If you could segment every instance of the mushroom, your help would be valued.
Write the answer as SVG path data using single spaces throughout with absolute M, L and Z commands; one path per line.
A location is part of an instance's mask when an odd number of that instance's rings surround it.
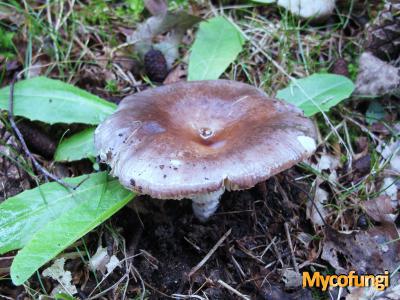
M 265 180 L 271 176 L 289 168 L 312 154 L 316 148 L 315 137 L 316 133 L 312 121 L 304 117 L 301 110 L 287 103 L 270 98 L 262 91 L 247 84 L 226 80 L 180 82 L 146 90 L 129 96 L 122 100 L 116 112 L 97 127 L 95 134 L 95 146 L 102 160 L 111 166 L 112 175 L 117 177 L 126 188 L 160 199 L 192 199 L 193 212 L 203 222 L 217 210 L 220 197 L 226 191 L 248 189 Z
M 321 21 L 326 19 L 333 13 L 336 4 L 336 0 L 277 0 L 277 4 L 289 10 L 293 14 L 299 16 L 303 18 L 309 19 L 309 18 L 317 21 Z

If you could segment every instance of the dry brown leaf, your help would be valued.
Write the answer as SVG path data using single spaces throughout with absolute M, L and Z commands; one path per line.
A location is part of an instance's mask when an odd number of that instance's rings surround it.
M 60 285 L 53 289 L 52 294 L 55 294 L 59 292 L 65 292 L 71 295 L 76 294 L 77 290 L 74 284 L 72 284 L 72 275 L 70 271 L 66 271 L 64 268 L 65 263 L 66 259 L 62 257 L 62 258 L 55 260 L 53 264 L 42 272 L 43 277 L 49 277 L 55 280 L 59 283 L 59 284 Z
M 368 30 L 366 49 L 371 52 L 377 57 L 386 61 L 394 61 L 399 57 L 400 49 L 400 3 L 396 0 L 386 1 L 383 9 Z
M 166 0 L 144 0 L 144 4 L 148 11 L 153 15 L 162 15 L 167 13 L 168 8 L 168 4 Z
M 361 205 L 365 210 L 366 212 L 374 221 L 379 222 L 393 222 L 395 218 L 395 215 L 393 215 L 396 210 L 396 208 L 392 206 L 392 201 L 389 196 L 383 195 L 371 200 L 367 201 L 361 203 Z
M 326 228 L 322 255 L 322 259 L 328 261 L 336 270 L 336 274 L 345 274 L 353 270 L 360 274 L 382 274 L 385 270 L 392 271 L 400 264 L 400 242 L 395 240 L 399 238 L 397 230 L 393 223 L 385 223 L 381 226 L 377 226 L 367 231 L 354 231 L 350 233 L 341 233 L 336 231 L 331 228 Z
M 282 275 L 282 279 L 285 284 L 285 288 L 288 289 L 292 289 L 301 287 L 302 283 L 302 275 L 294 270 L 286 268 L 283 272 Z
M 168 75 L 164 81 L 163 84 L 169 84 L 181 81 L 185 81 L 187 76 L 187 69 L 184 65 L 180 64 L 172 70 Z
M 398 93 L 400 86 L 400 75 L 399 69 L 379 59 L 369 52 L 365 52 L 360 56 L 359 67 L 359 73 L 357 77 L 356 84 L 356 92 L 363 95 L 370 95 L 375 96 L 393 93 Z
M 313 164 L 313 167 L 317 169 L 318 171 L 322 172 L 326 171 L 328 175 L 329 180 L 335 182 L 337 179 L 337 172 L 336 170 L 341 167 L 341 164 L 339 159 L 338 156 L 323 153 L 316 164 Z
M 263 298 L 261 299 L 276 300 L 311 300 L 313 299 L 311 291 L 308 289 L 301 289 L 293 293 L 288 293 L 282 290 L 282 288 L 278 286 L 269 284 L 263 284 L 262 288 L 260 293 Z
M 110 262 L 110 256 L 108 255 L 107 248 L 103 248 L 102 246 L 99 246 L 96 252 L 90 259 L 88 263 L 89 267 L 93 272 L 98 271 L 105 273 L 106 269 L 107 269 L 106 265 Z
M 357 288 L 351 289 L 351 293 L 346 296 L 346 300 L 396 300 L 400 299 L 400 285 L 390 285 L 386 290 L 382 291 L 378 291 L 373 287 Z

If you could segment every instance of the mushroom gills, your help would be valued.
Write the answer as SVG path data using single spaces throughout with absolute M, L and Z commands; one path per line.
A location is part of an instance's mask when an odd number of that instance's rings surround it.
M 193 213 L 200 221 L 205 222 L 210 216 L 214 214 L 218 207 L 220 199 L 225 190 L 224 187 L 219 190 L 209 193 L 200 194 L 192 197 L 191 196 Z

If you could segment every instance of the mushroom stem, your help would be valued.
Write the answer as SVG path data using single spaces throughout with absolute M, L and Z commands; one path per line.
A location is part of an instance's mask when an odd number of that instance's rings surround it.
M 220 199 L 225 190 L 226 189 L 222 188 L 221 189 L 214 192 L 202 194 L 197 195 L 192 197 L 192 207 L 194 215 L 202 222 L 205 222 L 210 216 L 214 214 L 218 207 Z

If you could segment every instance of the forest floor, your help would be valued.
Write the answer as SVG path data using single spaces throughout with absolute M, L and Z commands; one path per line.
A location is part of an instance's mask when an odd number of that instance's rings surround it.
M 355 95 L 326 113 L 326 119 L 320 113 L 313 118 L 319 130 L 318 149 L 311 159 L 245 191 L 225 192 L 218 212 L 205 223 L 199 222 L 192 214 L 190 201 L 162 201 L 144 196 L 134 198 L 135 205 L 123 209 L 61 254 L 66 258 L 65 269 L 72 273 L 72 283 L 78 289 L 75 299 L 381 299 L 400 299 L 400 282 L 397 270 L 400 265 L 398 234 L 396 226 L 400 183 L 398 162 L 385 154 L 385 150 L 398 148 L 400 102 L 398 96 L 388 95 L 372 98 Z M 125 96 L 154 86 L 128 37 L 151 15 L 139 1 L 11 1 L 7 4 L 0 3 L 0 87 L 10 83 L 15 73 L 23 71 L 27 77 L 42 75 L 71 83 L 116 104 Z M 277 6 L 243 1 L 176 1 L 169 1 L 169 11 L 182 10 L 205 19 L 222 14 L 234 22 L 248 38 L 243 52 L 221 77 L 245 82 L 261 88 L 271 96 L 289 84 L 290 77 L 301 78 L 315 73 L 332 72 L 346 76 L 355 82 L 358 74 L 358 61 L 366 46 L 368 28 L 385 8 L 382 1 L 338 1 L 338 7 L 330 17 L 317 23 L 302 21 Z M 0 116 L 0 201 L 37 185 L 37 180 L 43 180 L 29 162 L 21 167 L 24 155 L 11 130 L 4 111 Z M 48 125 L 25 121 L 31 133 L 27 139 L 39 162 L 59 176 L 75 176 L 93 172 L 93 162 L 89 160 L 67 163 L 53 162 L 54 147 L 67 130 L 69 136 L 85 126 Z M 390 288 L 381 293 L 373 289 L 353 289 L 331 288 L 327 291 L 301 287 L 301 272 L 344 273 L 351 270 L 376 275 L 388 269 L 393 275 Z M 23 286 L 15 287 L 9 279 L 9 267 L 15 251 L 0 257 L 0 299 L 50 299 L 60 288 L 59 282 L 42 275 L 42 269 Z M 188 29 L 179 46 L 179 54 L 169 71 L 167 81 L 185 80 L 189 51 L 195 37 L 196 27 Z M 88 264 L 100 255 L 117 258 L 122 264 L 109 274 L 104 273 L 104 265 L 91 270 Z M 161 33 L 156 40 L 165 38 Z

